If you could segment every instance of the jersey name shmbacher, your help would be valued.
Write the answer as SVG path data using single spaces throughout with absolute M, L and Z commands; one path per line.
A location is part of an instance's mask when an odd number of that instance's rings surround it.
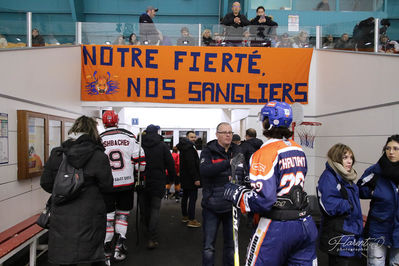
M 107 140 L 103 141 L 103 145 L 104 147 L 111 146 L 129 146 L 130 141 L 123 139 L 119 139 L 117 140 Z
M 283 158 L 279 161 L 279 164 L 280 170 L 284 170 L 289 168 L 300 167 L 306 167 L 306 161 L 305 157 L 301 156 L 295 156 L 291 157 Z

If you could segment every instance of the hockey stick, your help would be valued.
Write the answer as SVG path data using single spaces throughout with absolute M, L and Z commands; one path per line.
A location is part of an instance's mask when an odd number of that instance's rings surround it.
M 136 233 L 137 237 L 136 241 L 136 245 L 139 245 L 139 207 L 140 199 L 139 191 L 137 190 L 141 189 L 139 187 L 141 183 L 140 176 L 140 169 L 141 147 L 142 134 L 142 130 L 140 127 L 139 132 L 139 153 L 138 155 L 139 159 L 138 166 L 137 183 L 135 184 L 137 195 L 136 217 Z
M 237 207 L 233 206 L 232 209 L 233 236 L 234 248 L 234 264 L 235 266 L 239 266 L 239 249 L 238 238 L 239 216 L 239 211 Z M 245 160 L 244 155 L 240 153 L 234 157 L 231 162 L 232 177 L 231 182 L 235 184 L 238 184 L 239 182 L 238 178 L 236 174 L 236 169 L 238 166 L 243 167 L 243 163 Z

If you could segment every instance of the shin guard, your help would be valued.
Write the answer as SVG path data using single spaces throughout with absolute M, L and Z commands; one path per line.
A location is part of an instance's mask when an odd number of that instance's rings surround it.
M 116 214 L 115 229 L 116 233 L 119 234 L 122 238 L 126 238 L 126 235 L 128 223 L 128 219 L 129 211 L 126 211 L 116 210 Z
M 105 243 L 110 242 L 112 241 L 114 234 L 115 215 L 115 212 L 109 212 L 111 213 L 107 213 L 107 217 L 106 232 Z

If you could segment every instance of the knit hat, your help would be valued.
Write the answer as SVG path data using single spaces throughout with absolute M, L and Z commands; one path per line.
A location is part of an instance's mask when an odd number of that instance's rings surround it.
M 160 129 L 160 127 L 156 125 L 151 124 L 147 126 L 146 131 L 147 133 L 156 132 Z

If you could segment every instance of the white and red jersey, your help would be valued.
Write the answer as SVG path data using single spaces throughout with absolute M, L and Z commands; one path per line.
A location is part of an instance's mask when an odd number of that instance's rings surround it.
M 250 162 L 250 180 L 253 190 L 244 194 L 240 203 L 240 207 L 243 213 L 247 212 L 264 213 L 271 210 L 278 197 L 283 197 L 288 194 L 293 186 L 300 185 L 303 189 L 304 181 L 307 171 L 307 162 L 305 154 L 299 144 L 291 140 L 273 139 L 269 139 L 261 148 L 252 155 Z
M 106 153 L 109 158 L 110 163 L 114 180 L 113 183 L 114 188 L 129 186 L 134 185 L 134 171 L 139 169 L 140 164 L 140 172 L 144 171 L 145 167 L 145 157 L 143 149 L 140 146 L 134 134 L 129 131 L 122 128 L 111 127 L 102 133 L 100 135 Z

